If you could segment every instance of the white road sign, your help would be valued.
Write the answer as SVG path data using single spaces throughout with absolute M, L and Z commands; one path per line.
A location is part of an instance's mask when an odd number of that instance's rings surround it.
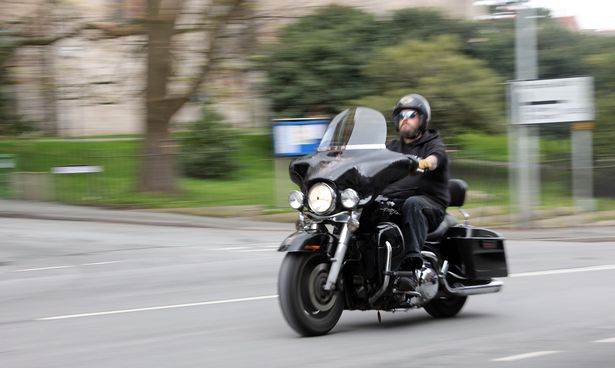
M 513 109 L 513 124 L 531 124 L 565 122 L 594 121 L 593 82 L 593 77 L 569 78 L 510 82 L 510 96 Z

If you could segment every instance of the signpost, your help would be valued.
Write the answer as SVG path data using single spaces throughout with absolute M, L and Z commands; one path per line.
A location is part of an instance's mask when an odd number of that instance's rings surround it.
M 593 96 L 593 77 L 577 77 L 575 78 L 568 78 L 541 80 L 517 81 L 510 83 L 511 95 L 516 104 L 518 111 L 516 119 L 512 124 L 534 124 L 568 122 L 582 122 L 593 121 L 594 117 Z
M 577 123 L 572 126 L 571 134 L 572 150 L 572 174 L 573 194 L 576 208 L 583 210 L 592 210 L 596 207 L 593 197 L 593 173 L 592 130 L 594 126 L 595 111 L 593 100 L 593 77 L 577 77 L 545 80 L 511 81 L 509 92 L 512 108 L 515 112 L 512 116 L 512 124 L 528 126 L 533 125 L 553 123 Z M 523 151 L 524 147 L 518 146 L 519 151 Z
M 295 188 L 294 184 L 289 180 L 288 172 L 289 164 L 294 158 L 313 153 L 316 151 L 322 137 L 329 123 L 329 118 L 300 118 L 274 119 L 272 125 L 273 135 L 274 161 L 275 172 L 276 202 L 277 207 L 288 207 L 288 193 Z
M 533 217 L 532 208 L 539 204 L 540 184 L 538 129 L 539 124 L 565 122 L 592 122 L 594 118 L 593 95 L 593 80 L 588 77 L 538 80 L 536 22 L 536 9 L 523 6 L 524 1 L 519 1 L 515 18 L 515 81 L 509 83 L 508 94 L 509 109 L 508 144 L 510 161 L 509 180 L 511 191 L 511 202 L 518 216 L 515 222 L 526 227 L 531 226 Z M 572 131 L 573 171 L 573 189 L 577 208 L 593 209 L 592 151 L 591 128 L 587 130 L 588 125 L 575 124 Z M 580 172 L 584 168 L 590 171 Z
M 518 216 L 517 222 L 523 226 L 527 227 L 531 225 L 533 215 L 532 208 L 539 204 L 540 190 L 540 172 L 538 163 L 536 159 L 539 147 L 537 129 L 531 125 L 517 124 L 512 124 L 508 126 L 510 155 L 513 159 L 514 165 L 510 171 L 511 193 L 512 202 L 516 207 Z M 518 81 L 536 80 L 538 77 L 537 56 L 536 21 L 536 9 L 521 7 L 516 14 L 515 27 L 515 76 Z M 512 121 L 518 121 L 519 111 L 516 96 L 509 92 L 509 96 L 512 100 L 510 111 Z
M 297 157 L 313 153 L 315 152 L 326 129 L 329 123 L 329 118 L 292 118 L 288 119 L 275 119 L 272 123 L 274 147 L 274 153 L 276 156 Z

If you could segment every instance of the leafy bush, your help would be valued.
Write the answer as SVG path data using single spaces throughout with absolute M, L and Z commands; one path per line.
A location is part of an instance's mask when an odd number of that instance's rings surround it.
M 230 176 L 238 167 L 234 161 L 232 155 L 235 150 L 238 134 L 224 122 L 222 117 L 214 111 L 208 106 L 203 106 L 201 119 L 190 124 L 188 132 L 181 140 L 182 145 L 181 164 L 184 174 L 189 177 L 205 179 L 226 178 Z
M 341 6 L 333 5 L 319 10 L 314 14 L 302 18 L 297 22 L 289 25 L 281 30 L 279 40 L 262 58 L 261 65 L 267 75 L 264 92 L 271 99 L 271 107 L 275 115 L 281 117 L 332 114 L 345 107 L 345 102 L 359 97 L 369 92 L 369 86 L 360 72 L 362 67 L 370 58 L 370 51 L 379 38 L 379 28 L 374 16 L 360 10 Z
M 466 56 L 462 51 L 462 44 L 458 38 L 448 35 L 442 35 L 424 41 L 410 40 L 395 46 L 383 48 L 378 51 L 380 58 L 374 58 L 364 66 L 363 72 L 370 78 L 374 93 L 353 101 L 353 105 L 365 105 L 379 110 L 390 116 L 395 101 L 405 94 L 416 91 L 426 97 L 431 104 L 433 118 L 430 126 L 437 128 L 447 137 L 457 133 L 472 130 L 496 133 L 504 130 L 504 109 L 501 102 L 505 99 L 501 77 L 487 67 L 484 61 Z

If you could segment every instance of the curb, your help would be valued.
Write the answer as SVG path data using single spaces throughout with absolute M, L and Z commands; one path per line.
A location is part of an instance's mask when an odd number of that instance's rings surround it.
M 293 232 L 296 213 L 286 213 L 266 215 L 226 217 L 225 218 L 174 213 L 173 208 L 169 211 L 135 210 L 121 210 L 59 204 L 55 203 L 0 200 L 0 218 L 17 218 L 43 220 L 93 222 L 119 224 L 197 228 L 206 228 L 227 230 L 278 231 Z M 539 225 L 543 226 L 526 229 L 516 228 L 510 223 L 494 223 L 493 216 L 478 217 L 470 220 L 470 225 L 489 228 L 502 233 L 508 240 L 560 241 L 615 242 L 615 220 L 600 218 L 601 213 L 588 213 L 571 216 L 556 216 Z M 611 217 L 612 213 L 604 213 L 607 217 Z
M 0 218 L 16 218 L 42 220 L 59 221 L 92 222 L 119 224 L 155 226 L 181 227 L 196 228 L 207 228 L 229 230 L 274 231 L 292 231 L 294 227 L 290 224 L 267 222 L 248 221 L 239 219 L 228 219 L 228 223 L 215 221 L 215 223 L 204 223 L 199 221 L 173 220 L 159 220 L 149 219 L 145 220 L 123 218 L 121 219 L 117 218 L 97 217 L 96 218 L 80 216 L 60 215 L 40 215 L 28 213 L 5 211 L 0 211 Z
M 237 230 L 288 231 L 294 228 L 293 224 L 259 222 L 243 218 L 223 218 L 187 215 L 183 214 L 128 210 L 117 210 L 93 207 L 67 205 L 44 202 L 35 202 L 0 200 L 0 218 L 18 218 L 44 220 L 94 222 L 140 225 L 206 228 Z

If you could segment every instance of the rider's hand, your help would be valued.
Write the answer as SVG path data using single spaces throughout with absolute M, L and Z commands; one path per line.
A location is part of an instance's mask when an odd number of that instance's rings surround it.
M 422 170 L 429 170 L 431 167 L 431 165 L 429 161 L 425 159 L 420 159 L 418 163 L 418 168 Z

